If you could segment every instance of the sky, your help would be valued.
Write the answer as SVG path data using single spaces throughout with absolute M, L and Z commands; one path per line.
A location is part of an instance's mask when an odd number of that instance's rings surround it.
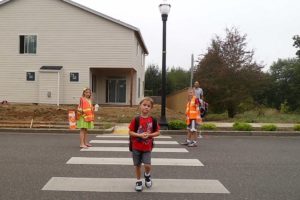
M 180 67 L 188 70 L 191 66 L 191 55 L 194 55 L 195 64 L 198 57 L 206 53 L 207 48 L 210 46 L 211 40 L 217 36 L 224 38 L 226 28 L 236 27 L 239 31 L 241 35 L 247 35 L 247 50 L 254 50 L 254 60 L 258 63 L 265 65 L 264 71 L 267 71 L 272 63 L 282 57 L 282 59 L 295 57 L 296 48 L 293 45 L 292 37 L 295 35 L 300 35 L 300 11 L 300 0 L 168 0 L 167 3 L 171 4 L 171 7 L 167 22 L 166 45 L 166 64 L 168 68 L 175 67 Z M 149 53 L 146 59 L 146 66 L 153 64 L 161 67 L 162 63 L 162 21 L 159 9 L 159 4 L 163 2 L 162 0 L 72 0 L 78 3 L 138 28 L 141 32 L 143 38 Z

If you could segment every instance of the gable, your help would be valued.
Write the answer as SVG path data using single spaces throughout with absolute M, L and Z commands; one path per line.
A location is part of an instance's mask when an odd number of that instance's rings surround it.
M 139 29 L 135 27 L 121 21 L 113 18 L 109 16 L 94 10 L 77 3 L 70 0 L 52 0 L 53 2 L 56 1 L 63 3 L 65 2 L 66 3 L 71 6 L 73 6 L 82 10 L 92 15 L 94 15 L 113 23 L 126 28 L 130 30 L 135 32 L 135 34 L 134 34 L 139 42 L 145 53 L 146 54 L 148 54 L 148 51 L 144 42 L 143 38 Z M 1 6 L 13 1 L 27 1 L 25 0 L 4 0 L 0 1 L 0 8 L 1 10 Z M 42 4 L 49 0 L 31 0 L 34 1 L 37 3 Z M 48 3 L 44 4 L 47 5 Z

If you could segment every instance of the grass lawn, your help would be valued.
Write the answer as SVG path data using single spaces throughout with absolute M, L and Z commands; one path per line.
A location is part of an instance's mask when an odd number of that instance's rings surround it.
M 278 111 L 274 109 L 263 109 L 265 110 L 259 112 L 257 111 L 248 111 L 241 114 L 237 114 L 234 118 L 228 118 L 227 113 L 219 114 L 215 114 L 211 113 L 207 115 L 206 120 L 207 121 L 218 121 L 235 122 L 237 121 L 251 123 L 300 123 L 300 114 L 296 114 L 290 113 L 292 114 L 281 113 Z

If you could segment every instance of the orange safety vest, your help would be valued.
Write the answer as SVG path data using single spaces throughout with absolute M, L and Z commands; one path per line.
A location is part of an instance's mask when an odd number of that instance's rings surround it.
M 84 119 L 84 121 L 89 122 L 94 121 L 94 111 L 92 103 L 88 99 L 81 97 L 80 100 L 80 104 L 78 106 L 78 111 L 82 111 L 83 115 L 82 115 Z
M 190 121 L 196 119 L 197 124 L 202 122 L 201 116 L 200 118 L 200 113 L 199 106 L 200 105 L 196 104 L 196 98 L 194 95 L 191 100 L 187 103 L 186 110 L 186 124 L 188 125 L 192 122 Z

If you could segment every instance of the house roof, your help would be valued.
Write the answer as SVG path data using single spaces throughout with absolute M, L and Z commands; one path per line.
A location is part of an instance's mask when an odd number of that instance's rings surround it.
M 99 12 L 87 7 L 80 4 L 72 1 L 70 0 L 60 0 L 82 9 L 86 11 L 101 17 L 106 19 L 110 21 L 125 27 L 134 31 L 135 33 L 135 34 L 140 42 L 143 49 L 145 53 L 145 54 L 149 54 L 149 53 L 145 44 L 143 38 L 139 29 L 138 28 L 131 25 L 123 22 L 119 20 L 113 18 L 109 16 Z M 3 0 L 1 1 L 0 2 L 0 7 L 3 3 L 4 4 L 11 1 L 12 0 Z

